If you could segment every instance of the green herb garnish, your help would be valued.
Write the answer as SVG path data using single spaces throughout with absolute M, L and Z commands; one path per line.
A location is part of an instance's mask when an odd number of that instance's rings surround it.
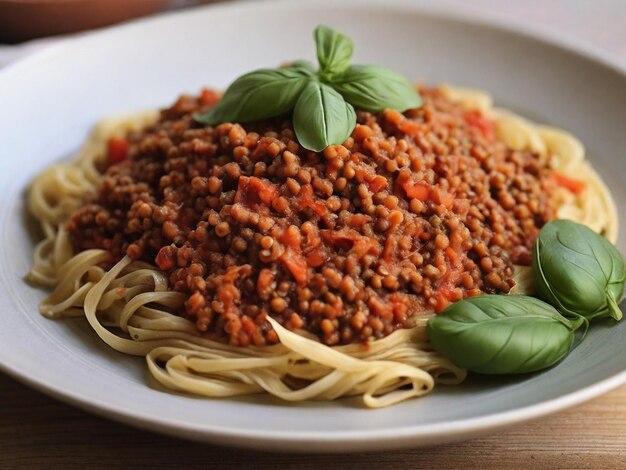
M 345 99 L 357 108 L 373 112 L 379 112 L 387 108 L 403 111 L 421 106 L 422 101 L 412 85 L 400 74 L 388 68 L 376 65 L 355 65 L 350 67 L 342 77 L 336 80 L 333 86 L 343 95 Z
M 314 34 L 317 52 L 317 57 L 319 65 L 319 75 L 322 80 L 330 82 L 339 77 L 346 71 L 350 64 L 353 52 L 353 43 L 349 38 L 342 34 L 338 33 L 322 24 L 315 29 Z
M 226 122 L 250 122 L 285 115 L 293 111 L 293 127 L 299 142 L 304 148 L 319 152 L 329 145 L 343 143 L 350 135 L 356 124 L 355 108 L 377 113 L 387 108 L 403 111 L 421 106 L 422 100 L 411 83 L 399 73 L 378 65 L 350 65 L 353 49 L 352 40 L 323 25 L 317 27 L 314 33 L 317 48 L 318 70 L 308 61 L 297 61 L 284 68 L 255 70 L 240 77 L 228 87 L 221 101 L 206 113 L 195 118 L 199 122 L 211 126 Z
M 440 314 L 430 319 L 427 326 L 427 330 L 430 340 L 438 351 L 458 366 L 476 372 L 487 374 L 509 374 L 534 372 L 554 365 L 566 356 L 570 350 L 574 341 L 574 332 L 587 321 L 582 317 L 572 320 L 563 317 L 553 306 L 529 296 L 481 295 L 452 304 Z
M 622 256 L 613 244 L 584 225 L 568 220 L 554 220 L 545 225 L 542 229 L 533 249 L 533 275 L 538 296 L 553 305 L 563 313 L 570 316 L 582 315 L 589 320 L 600 317 L 611 317 L 619 321 L 623 316 L 618 304 L 624 291 L 626 279 L 626 270 Z
M 483 295 L 453 304 L 427 323 L 428 336 L 437 350 L 457 365 L 476 372 L 491 374 L 523 373 L 544 369 L 560 361 L 570 350 L 574 340 L 574 333 L 581 325 L 588 326 L 589 320 L 600 317 L 611 317 L 619 321 L 623 316 L 618 304 L 623 293 L 626 280 L 626 270 L 623 258 L 614 245 L 585 226 L 572 221 L 559 219 L 550 222 L 543 227 L 535 244 L 533 255 L 533 275 L 538 297 L 546 301 L 527 296 Z
M 333 143 L 341 143 L 350 135 L 356 124 L 356 114 L 354 108 L 348 103 L 343 98 L 338 92 L 329 85 L 316 81 L 310 81 L 303 90 L 295 106 L 293 117 L 294 130 L 300 142 L 307 148 L 318 151 Z

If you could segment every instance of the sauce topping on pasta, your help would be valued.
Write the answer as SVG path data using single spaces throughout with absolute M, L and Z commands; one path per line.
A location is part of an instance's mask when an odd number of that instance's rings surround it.
M 516 282 L 512 279 L 514 265 L 529 265 L 531 247 L 542 225 L 555 217 L 554 188 L 564 184 L 535 152 L 513 150 L 497 139 L 492 119 L 479 111 L 462 108 L 435 89 L 422 89 L 423 107 L 403 113 L 391 110 L 376 114 L 358 112 L 358 125 L 343 145 L 333 145 L 318 153 L 299 147 L 289 121 L 280 119 L 248 124 L 227 123 L 205 129 L 193 121 L 194 114 L 214 104 L 220 96 L 207 90 L 198 97 L 182 97 L 171 107 L 162 111 L 157 125 L 109 143 L 108 169 L 96 193 L 75 213 L 67 225 L 76 252 L 99 247 L 111 253 L 111 266 L 125 255 L 156 265 L 168 275 L 170 288 L 187 295 L 183 314 L 201 331 L 239 346 L 272 344 L 279 340 L 266 318 L 268 314 L 288 329 L 305 329 L 329 346 L 382 338 L 397 329 L 411 327 L 422 311 L 440 311 L 452 302 L 481 293 L 507 293 Z

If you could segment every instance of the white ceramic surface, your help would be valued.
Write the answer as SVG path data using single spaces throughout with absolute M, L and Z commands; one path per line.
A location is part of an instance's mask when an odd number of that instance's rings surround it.
M 73 154 L 95 121 L 105 115 L 171 103 L 181 92 L 196 92 L 203 85 L 222 87 L 240 73 L 260 66 L 273 66 L 288 59 L 315 58 L 311 32 L 320 21 L 344 31 L 355 40 L 355 61 L 387 64 L 413 78 L 433 83 L 444 81 L 489 89 L 499 104 L 573 131 L 586 143 L 593 162 L 613 190 L 624 221 L 626 125 L 626 73 L 599 52 L 520 25 L 501 26 L 488 19 L 472 18 L 432 8 L 423 11 L 402 0 L 389 3 L 285 2 L 241 3 L 200 9 L 132 23 L 63 43 L 0 71 L 0 301 L 0 368 L 34 387 L 93 412 L 137 426 L 199 440 L 266 449 L 302 451 L 374 450 L 430 444 L 470 437 L 545 414 L 588 399 L 626 382 L 626 322 L 613 326 L 609 321 L 595 325 L 585 341 L 563 363 L 543 373 L 516 379 L 471 379 L 461 387 L 438 387 L 432 395 L 382 410 L 364 410 L 355 400 L 289 405 L 261 397 L 232 400 L 205 400 L 166 393 L 150 386 L 142 360 L 111 351 L 80 321 L 49 321 L 38 314 L 37 305 L 46 293 L 22 282 L 29 268 L 33 243 L 25 224 L 24 191 L 30 179 L 44 166 Z M 618 247 L 626 252 L 623 236 Z

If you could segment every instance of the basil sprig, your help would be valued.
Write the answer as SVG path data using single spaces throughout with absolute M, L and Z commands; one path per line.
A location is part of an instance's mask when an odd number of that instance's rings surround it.
M 482 295 L 453 304 L 428 322 L 427 331 L 430 339 L 436 349 L 457 365 L 479 373 L 502 374 L 531 372 L 547 368 L 561 360 L 571 349 L 574 339 L 574 332 L 583 325 L 587 328 L 591 319 L 609 317 L 619 320 L 623 317 L 618 303 L 623 294 L 626 281 L 626 269 L 623 257 L 613 244 L 587 227 L 572 221 L 559 219 L 550 222 L 543 227 L 534 246 L 533 257 L 533 277 L 538 296 L 547 302 L 531 297 L 511 295 Z
M 589 319 L 604 317 L 611 317 L 619 321 L 623 316 L 618 304 L 623 294 L 626 280 L 626 270 L 623 257 L 613 244 L 587 227 L 572 221 L 559 219 L 550 222 L 543 227 L 534 246 L 533 255 L 533 276 L 538 296 L 553 305 L 566 315 L 573 316 L 581 315 Z
M 314 32 L 316 44 L 318 62 L 320 67 L 318 75 L 326 81 L 333 81 L 336 77 L 340 77 L 348 67 L 353 53 L 353 44 L 351 40 L 344 35 L 336 32 L 324 25 L 319 25 Z
M 378 65 L 350 65 L 353 49 L 352 41 L 348 37 L 320 24 L 314 32 L 319 68 L 306 61 L 297 61 L 284 68 L 255 70 L 240 77 L 228 87 L 221 101 L 206 113 L 195 117 L 196 121 L 212 126 L 225 122 L 251 122 L 293 113 L 293 124 L 297 139 L 304 148 L 314 151 L 320 151 L 332 144 L 342 144 L 350 135 L 356 124 L 355 108 L 377 113 L 388 108 L 403 111 L 421 106 L 422 100 L 411 83 L 399 73 Z
M 552 306 L 540 300 L 528 296 L 482 295 L 452 304 L 440 314 L 430 319 L 427 325 L 427 332 L 430 340 L 436 349 L 456 365 L 478 373 L 491 374 L 510 374 L 534 372 L 554 365 L 569 353 L 575 338 L 574 332 L 587 321 L 581 317 L 571 320 L 564 317 Z

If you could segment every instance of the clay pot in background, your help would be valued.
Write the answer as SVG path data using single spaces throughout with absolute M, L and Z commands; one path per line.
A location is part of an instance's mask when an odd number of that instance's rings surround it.
M 109 25 L 125 20 L 153 13 L 164 9 L 171 2 L 167 0 L 0 0 L 0 43 L 15 43 L 38 37 L 48 36 L 73 32 Z

